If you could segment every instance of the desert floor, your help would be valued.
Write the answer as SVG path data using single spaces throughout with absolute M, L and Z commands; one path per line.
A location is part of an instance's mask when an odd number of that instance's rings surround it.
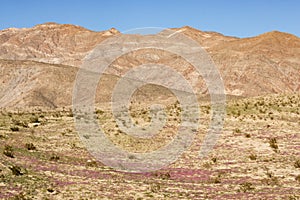
M 210 122 L 210 106 L 206 101 L 201 104 L 200 127 L 192 145 L 177 161 L 166 167 L 157 171 L 144 173 L 136 173 L 120 172 L 95 160 L 85 148 L 76 131 L 74 123 L 74 116 L 69 108 L 50 110 L 37 109 L 18 110 L 2 109 L 0 115 L 0 199 L 291 199 L 300 199 L 300 94 L 278 94 L 242 99 L 232 99 L 227 102 L 227 112 L 224 125 L 223 132 L 214 148 L 207 157 L 200 159 L 198 153 Z M 172 141 L 176 127 L 180 122 L 180 105 L 171 101 L 166 107 L 168 116 L 166 129 L 150 140 L 132 138 L 119 131 L 111 113 L 105 109 L 105 105 L 100 105 L 95 112 L 98 120 L 108 137 L 117 145 L 129 151 L 145 152 L 154 150 Z M 147 107 L 142 105 L 131 109 L 131 115 L 135 122 L 139 125 L 150 122 Z

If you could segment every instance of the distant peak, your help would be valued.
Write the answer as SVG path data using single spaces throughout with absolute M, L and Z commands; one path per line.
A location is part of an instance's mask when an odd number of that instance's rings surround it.
M 198 31 L 202 32 L 204 31 L 201 31 L 190 26 L 184 26 L 178 29 L 185 31 L 186 30 L 195 31 L 200 32 Z
M 47 22 L 42 25 L 60 25 L 58 23 L 54 22 Z
M 272 30 L 274 31 L 267 32 L 259 35 L 256 37 L 298 37 L 294 35 L 289 33 L 283 32 L 276 30 Z
M 89 30 L 85 28 L 77 25 L 69 24 L 61 24 L 53 22 L 45 22 L 47 23 L 39 24 L 33 27 L 34 28 L 38 28 L 36 29 L 43 28 L 64 28 L 62 29 L 67 28 L 72 28 L 76 29 Z
M 39 27 L 52 26 L 59 26 L 60 24 L 53 22 L 45 22 L 47 23 L 39 24 L 38 24 L 33 27 Z
M 193 27 L 189 26 L 184 26 L 180 28 L 184 29 L 195 29 Z

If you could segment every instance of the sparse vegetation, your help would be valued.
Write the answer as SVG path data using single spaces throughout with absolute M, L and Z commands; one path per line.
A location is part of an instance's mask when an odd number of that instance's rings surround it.
M 16 157 L 14 155 L 12 146 L 6 145 L 5 146 L 5 147 L 3 151 L 3 154 L 8 157 L 12 158 Z
M 202 32 L 187 26 L 173 29 L 176 34 L 169 35 L 167 30 L 160 33 L 158 43 L 171 51 L 166 51 L 161 48 L 138 48 L 140 40 L 144 47 L 156 46 L 143 40 L 143 35 L 123 35 L 113 28 L 102 32 L 94 32 L 81 27 L 68 24 L 47 23 L 28 28 L 8 28 L 0 32 L 0 199 L 16 200 L 47 199 L 147 199 L 282 199 L 299 200 L 300 176 L 299 171 L 300 115 L 299 70 L 300 41 L 299 37 L 276 31 L 250 38 L 242 39 L 211 32 Z M 127 90 L 117 93 L 115 85 L 123 82 L 137 89 L 132 94 L 128 103 L 129 108 L 128 119 L 124 117 L 127 107 L 123 107 L 121 112 L 117 114 L 111 111 L 115 94 L 125 94 Z M 214 113 L 212 99 L 219 99 L 217 92 L 223 85 L 216 85 L 219 74 L 223 80 L 226 94 L 226 115 L 223 123 L 214 121 L 220 117 Z M 220 72 L 215 73 L 205 63 L 197 63 L 206 69 L 199 71 L 193 65 L 198 59 L 184 59 L 197 52 L 196 43 L 202 44 Z M 185 49 L 184 40 L 180 40 L 180 31 L 194 41 L 189 52 L 184 51 L 186 56 L 176 54 Z M 165 70 L 160 74 L 150 73 L 133 80 L 131 75 L 139 75 L 139 67 L 150 67 L 149 71 L 157 69 Z M 188 104 L 192 109 L 200 107 L 200 115 L 193 111 L 187 113 L 183 100 L 190 102 L 196 96 L 199 105 Z M 134 137 L 125 130 L 139 128 L 136 133 L 154 134 L 151 138 Z M 171 84 L 178 79 L 161 66 L 171 67 L 187 85 L 181 83 Z M 13 7 L 16 12 L 28 12 L 29 1 Z M 124 157 L 119 158 L 103 141 L 109 141 L 118 150 L 122 150 L 119 155 Z M 174 12 L 171 5 L 168 13 L 194 12 L 185 8 L 184 4 Z M 109 61 L 109 66 L 100 74 L 96 67 L 104 61 Z M 87 115 L 89 97 L 93 97 L 93 116 Z M 141 173 L 130 173 L 126 169 L 134 166 L 143 168 Z M 99 78 L 94 89 L 85 79 Z M 84 122 L 82 136 L 78 131 L 78 121 Z M 84 111 L 74 109 L 78 102 L 85 105 Z M 117 14 L 108 10 L 104 20 Z M 96 125 L 105 135 L 90 130 Z M 104 57 L 121 53 L 113 61 Z M 195 119 L 197 128 L 190 121 L 182 123 L 183 119 Z M 157 165 L 160 169 L 150 172 L 143 172 Z M 154 74 L 158 83 L 148 84 Z M 119 42 L 126 42 L 119 46 L 114 35 L 121 36 Z M 144 154 L 148 159 L 149 163 L 142 163 Z M 120 167 L 121 171 L 111 168 L 110 164 Z M 177 39 L 180 45 L 168 43 Z M 151 122 L 162 122 L 155 128 Z M 190 87 L 195 93 L 194 97 L 188 91 Z M 165 42 L 160 42 L 165 36 L 169 39 Z M 97 150 L 98 147 L 104 148 L 104 152 Z M 97 160 L 105 155 L 108 159 Z M 93 91 L 97 93 L 93 96 L 88 95 Z M 89 124 L 94 119 L 98 124 Z M 126 9 L 130 3 L 124 1 Z M 107 46 L 103 53 L 98 51 Z M 118 46 L 125 51 L 117 51 Z M 218 131 L 218 126 L 223 126 L 222 130 Z M 85 63 L 89 70 L 84 70 Z M 83 96 L 75 97 L 82 92 Z M 162 6 L 158 2 L 156 8 Z
M 32 115 L 34 116 L 30 117 L 30 121 L 29 119 L 30 123 L 40 123 L 38 116 Z
M 88 160 L 86 165 L 89 167 L 98 167 L 98 165 L 97 161 L 93 160 Z
M 36 150 L 36 148 L 33 143 L 26 143 L 25 146 L 27 150 Z
M 160 184 L 152 184 L 150 187 L 150 191 L 154 193 L 155 193 L 159 192 L 161 188 Z
M 300 175 L 297 175 L 295 178 L 296 181 L 300 183 Z
M 274 175 L 274 173 L 268 171 L 267 173 L 266 171 L 266 174 L 267 178 L 263 179 L 262 182 L 267 185 L 276 186 L 274 185 L 279 185 L 279 179 L 278 177 Z
M 252 183 L 248 182 L 244 182 L 246 183 L 242 183 L 240 186 L 240 189 L 239 190 L 243 192 L 248 192 L 254 190 L 255 188 Z
M 97 193 L 90 190 L 89 184 L 78 181 L 85 179 L 94 180 L 97 187 L 107 188 L 106 192 L 114 197 L 112 192 L 115 188 L 127 197 L 131 194 L 129 190 L 123 190 L 133 184 L 138 184 L 137 190 L 141 199 L 148 198 L 192 199 L 199 194 L 194 191 L 201 191 L 205 199 L 213 199 L 217 193 L 220 197 L 229 198 L 239 192 L 242 198 L 252 193 L 263 193 L 271 188 L 276 188 L 281 194 L 279 198 L 286 199 L 297 198 L 295 184 L 300 185 L 300 175 L 293 175 L 293 179 L 285 179 L 291 174 L 295 174 L 295 170 L 299 169 L 298 153 L 296 148 L 292 148 L 298 141 L 299 124 L 295 119 L 300 116 L 295 112 L 291 116 L 289 109 L 290 103 L 286 103 L 284 108 L 279 102 L 280 110 L 271 108 L 277 103 L 271 98 L 256 104 L 257 99 L 246 99 L 235 100 L 234 109 L 229 101 L 228 108 L 236 111 L 228 114 L 224 127 L 224 133 L 219 139 L 212 156 L 202 159 L 198 159 L 198 145 L 202 144 L 205 127 L 209 125 L 209 116 L 204 113 L 211 108 L 205 105 L 205 109 L 201 109 L 201 125 L 195 137 L 197 141 L 196 146 L 192 146 L 195 150 L 188 150 L 187 154 L 166 169 L 154 173 L 130 174 L 116 171 L 95 160 L 86 150 L 84 146 L 77 137 L 69 111 L 33 112 L 4 112 L 0 113 L 0 146 L 3 152 L 2 157 L 4 166 L 0 165 L 0 188 L 2 183 L 8 185 L 12 183 L 23 187 L 15 195 L 23 194 L 23 198 L 34 199 L 34 189 L 43 197 L 67 195 L 67 191 L 90 192 L 87 198 L 93 199 Z M 96 108 L 104 112 L 98 112 L 97 117 L 105 133 L 116 145 L 125 146 L 131 151 L 150 146 L 165 140 L 172 141 L 172 135 L 164 131 L 154 143 L 142 143 L 144 140 L 133 140 L 120 130 L 120 126 L 131 126 L 127 121 L 123 121 L 118 126 L 111 113 L 102 108 Z M 180 116 L 179 107 L 174 102 L 166 107 L 166 127 L 170 127 L 169 132 L 174 131 L 173 127 L 180 123 Z M 149 110 L 131 108 L 130 112 L 134 115 L 133 122 L 138 121 L 139 125 L 146 130 L 145 124 L 150 121 Z M 33 127 L 32 121 L 34 115 L 40 122 L 39 126 Z M 269 167 L 266 174 L 258 177 L 263 166 Z M 194 184 L 192 189 L 185 187 L 188 183 L 202 183 Z M 203 186 L 211 188 L 209 193 L 202 190 Z M 274 154 L 269 150 L 271 149 L 277 152 L 282 146 L 282 152 Z M 14 126 L 20 128 L 19 132 L 9 129 Z M 289 188 L 291 192 L 285 193 L 284 187 Z M 169 189 L 172 188 L 179 192 L 174 192 Z M 233 170 L 236 166 L 240 170 Z M 131 160 L 137 160 L 136 156 Z M 229 187 L 224 188 L 223 184 Z M 90 133 L 85 136 L 90 137 Z
M 215 157 L 212 158 L 213 163 L 216 163 L 217 162 L 217 158 Z
M 278 151 L 278 147 L 277 140 L 276 138 L 270 138 L 269 140 L 269 144 L 272 149 L 276 152 Z
M 21 167 L 14 165 L 12 166 L 9 167 L 9 168 L 12 172 L 12 174 L 16 176 L 20 176 L 24 174 L 22 171 Z
M 295 168 L 300 168 L 300 159 L 296 160 L 294 164 Z
M 248 138 L 252 137 L 251 136 L 251 134 L 249 133 L 245 133 L 245 137 Z
M 241 133 L 241 130 L 238 128 L 237 128 L 233 131 L 236 133 Z
M 249 156 L 250 160 L 256 160 L 257 159 L 257 155 L 253 153 L 252 152 Z
M 220 184 L 221 182 L 221 176 L 219 173 L 217 176 L 212 178 L 212 183 L 215 184 Z
M 19 131 L 19 127 L 15 126 L 14 126 L 9 129 L 14 132 L 15 132 Z
M 52 155 L 50 158 L 50 161 L 57 161 L 61 158 L 60 157 L 56 155 Z
M 95 113 L 99 115 L 105 114 L 103 113 L 105 112 L 99 109 L 97 109 Z

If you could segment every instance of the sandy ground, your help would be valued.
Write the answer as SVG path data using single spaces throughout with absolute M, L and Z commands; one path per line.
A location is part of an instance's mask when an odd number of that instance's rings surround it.
M 200 159 L 198 155 L 201 144 L 206 134 L 210 120 L 210 109 L 207 103 L 201 104 L 200 127 L 191 147 L 181 155 L 177 161 L 157 171 L 144 173 L 134 173 L 120 172 L 95 160 L 86 149 L 76 132 L 73 116 L 69 109 L 60 109 L 49 111 L 34 109 L 23 111 L 2 110 L 0 116 L 0 199 L 292 199 L 300 199 L 300 94 L 283 94 L 237 100 L 230 100 L 227 105 L 227 114 L 224 125 L 223 132 L 214 148 L 207 157 Z M 180 110 L 174 101 L 170 101 L 165 110 L 168 115 L 167 126 L 151 140 L 133 138 L 120 131 L 106 105 L 99 105 L 97 115 L 98 120 L 107 136 L 116 145 L 129 151 L 140 152 L 149 152 L 163 146 L 172 140 L 180 123 Z M 140 125 L 149 123 L 149 113 L 145 105 L 132 107 L 131 115 L 135 122 Z

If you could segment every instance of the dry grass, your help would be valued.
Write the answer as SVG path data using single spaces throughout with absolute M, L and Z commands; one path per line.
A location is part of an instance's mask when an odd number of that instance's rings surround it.
M 205 103 L 201 104 L 200 128 L 192 146 L 175 162 L 163 169 L 151 173 L 135 174 L 118 172 L 94 159 L 86 150 L 76 133 L 72 112 L 60 109 L 51 111 L 35 110 L 20 112 L 2 110 L 0 114 L 0 148 L 2 153 L 0 157 L 0 199 L 12 198 L 19 199 L 101 199 L 105 198 L 114 199 L 229 199 L 237 198 L 242 199 L 272 199 L 276 198 L 283 199 L 297 198 L 300 187 L 299 155 L 300 141 L 299 135 L 300 129 L 299 123 L 300 119 L 299 108 L 300 94 L 290 95 L 273 95 L 262 97 L 228 101 L 227 113 L 223 133 L 214 149 L 209 156 L 203 159 L 198 159 L 198 152 L 210 121 L 209 106 Z M 109 138 L 116 144 L 125 149 L 135 151 L 149 151 L 164 145 L 174 137 L 174 132 L 180 120 L 180 107 L 177 102 L 172 100 L 166 105 L 168 118 L 167 123 L 170 128 L 161 132 L 151 141 L 134 139 L 119 131 L 115 121 L 107 110 L 105 105 L 98 107 L 96 112 L 98 119 Z M 131 115 L 135 122 L 142 126 L 149 123 L 149 107 L 136 103 L 140 106 L 131 106 Z M 18 127 L 19 131 L 13 131 L 10 127 Z

